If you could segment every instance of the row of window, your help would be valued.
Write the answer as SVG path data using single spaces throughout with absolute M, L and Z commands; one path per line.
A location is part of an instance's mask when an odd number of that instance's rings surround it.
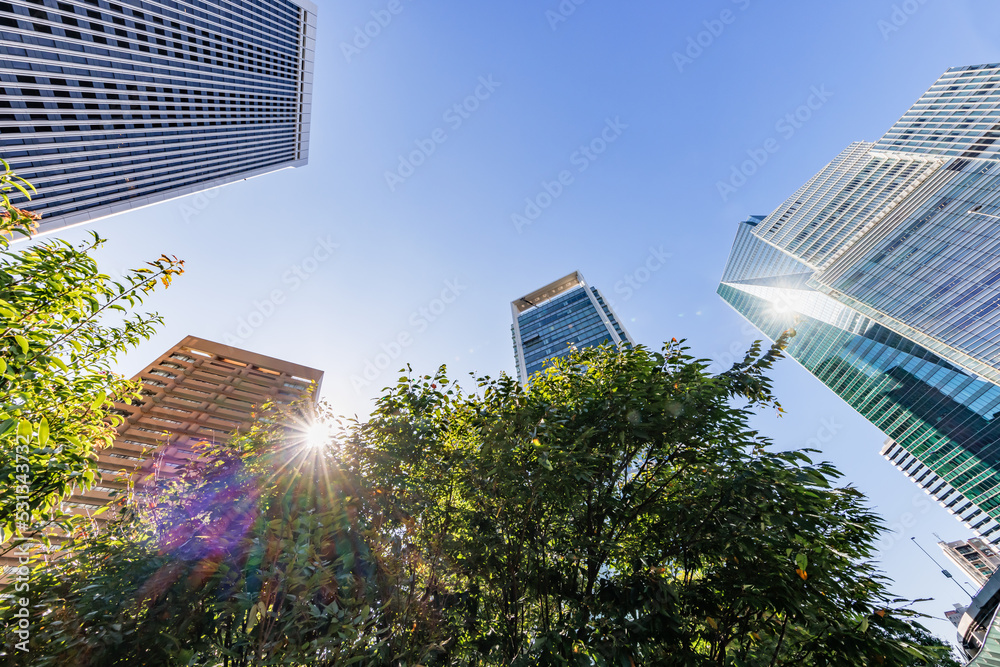
M 24 55 L 19 56 L 9 53 L 17 47 L 4 46 L 6 68 L 10 71 L 96 75 L 103 78 L 130 81 L 157 82 L 178 85 L 204 85 L 208 82 L 214 83 L 216 88 L 230 86 L 237 91 L 241 85 L 246 89 L 273 88 L 288 91 L 294 90 L 299 82 L 300 71 L 251 70 L 242 66 L 209 66 L 188 62 L 177 62 L 155 57 L 136 56 L 111 60 L 106 57 L 97 57 L 96 48 L 61 43 L 56 40 L 52 50 L 23 48 Z M 72 65 L 86 66 L 86 69 L 72 69 Z M 87 57 L 84 52 L 96 57 Z
M 148 89 L 164 87 L 207 89 L 251 94 L 261 92 L 290 95 L 297 94 L 301 82 L 297 76 L 282 80 L 263 74 L 229 71 L 225 74 L 216 74 L 201 66 L 187 65 L 180 67 L 152 67 L 140 64 L 134 64 L 97 67 L 95 60 L 73 55 L 69 49 L 64 51 L 52 50 L 26 50 L 27 55 L 21 58 L 5 58 L 3 62 L 8 80 L 12 76 L 58 77 L 86 81 L 101 80 L 124 84 L 127 91 L 131 85 L 145 85 Z M 51 49 L 57 49 L 60 45 L 56 44 Z M 0 33 L 1 37 L 11 33 Z
M 21 169 L 20 173 L 37 187 L 45 186 L 43 193 L 33 200 L 33 205 L 49 204 L 65 195 L 99 188 L 115 183 L 127 182 L 133 187 L 140 187 L 145 180 L 166 175 L 186 173 L 187 170 L 177 168 L 188 165 L 198 165 L 202 167 L 209 167 L 226 164 L 229 168 L 245 166 L 248 160 L 256 160 L 288 150 L 286 143 L 279 138 L 272 141 L 234 141 L 232 146 L 220 147 L 207 147 L 200 150 L 189 150 L 181 155 L 171 155 L 169 159 L 127 160 L 120 162 L 103 162 L 109 166 L 90 165 L 89 169 L 70 169 L 62 179 L 50 169 L 40 173 L 30 168 Z M 130 162 L 136 163 L 135 167 L 129 166 Z
M 268 47 L 277 48 L 268 35 L 278 36 L 298 33 L 304 13 L 295 6 L 281 0 L 271 0 L 258 11 L 245 15 L 263 22 L 273 19 L 280 24 L 258 28 L 243 18 L 235 16 L 221 3 L 210 5 L 201 2 L 187 3 L 177 3 L 172 0 L 164 0 L 155 4 L 143 2 L 136 3 L 125 1 L 119 4 L 98 0 L 85 0 L 86 3 L 109 14 L 117 14 L 124 20 L 133 21 L 137 18 L 144 21 L 148 20 L 156 25 L 169 26 L 179 30 L 182 26 L 188 32 L 198 29 L 203 37 L 216 37 L 220 41 L 233 39 L 253 44 L 262 48 Z M 34 4 L 64 10 L 50 0 L 32 0 Z M 203 12 L 197 5 L 209 10 Z M 134 8 L 141 7 L 142 11 Z
M 277 50 L 273 51 L 265 46 L 277 46 L 274 42 L 258 48 L 250 47 L 244 52 L 243 43 L 247 37 L 253 38 L 253 34 L 243 34 L 235 39 L 225 38 L 218 34 L 210 34 L 191 25 L 182 25 L 154 14 L 148 17 L 153 26 L 136 20 L 146 21 L 147 17 L 142 12 L 117 14 L 110 10 L 90 9 L 82 5 L 73 5 L 58 1 L 46 3 L 38 0 L 29 0 L 34 6 L 0 2 L 0 12 L 62 23 L 74 27 L 89 28 L 103 32 L 117 25 L 140 31 L 204 46 L 212 46 L 228 44 L 234 47 L 227 49 L 241 56 L 288 58 L 287 54 Z M 265 30 L 276 37 L 276 42 L 286 41 L 285 46 L 294 45 L 299 29 L 297 15 L 282 26 L 269 25 Z M 47 12 L 42 7 L 60 10 Z M 78 19 L 77 16 L 87 18 L 87 20 Z M 252 32 L 257 30 L 247 25 Z M 262 18 L 268 18 L 265 13 Z
M 237 178 L 242 174 L 272 166 L 276 168 L 294 159 L 294 153 L 278 153 L 272 156 L 264 155 L 257 159 L 245 162 L 228 169 L 211 169 L 191 170 L 179 169 L 172 173 L 182 174 L 185 178 L 178 178 L 169 174 L 165 177 L 154 180 L 141 187 L 130 185 L 102 190 L 91 195 L 63 199 L 48 205 L 44 210 L 53 209 L 45 216 L 48 220 L 82 211 L 106 208 L 116 203 L 133 201 L 172 191 L 202 182 L 207 178 L 214 179 Z M 33 205 L 35 210 L 43 210 Z

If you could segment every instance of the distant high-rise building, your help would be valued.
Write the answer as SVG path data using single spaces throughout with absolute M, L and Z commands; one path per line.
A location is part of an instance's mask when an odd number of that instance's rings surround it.
M 43 215 L 39 231 L 44 233 L 286 167 L 307 163 L 317 7 L 307 0 L 265 0 L 233 3 L 211 0 L 192 4 L 135 0 L 12 0 L 0 4 L 0 156 L 39 191 L 28 207 Z
M 317 397 L 324 374 L 319 370 L 194 337 L 189 335 L 132 378 L 142 383 L 142 401 L 129 405 L 116 401 L 114 411 L 125 419 L 111 447 L 97 451 L 99 480 L 91 489 L 74 494 L 63 503 L 64 509 L 74 514 L 89 516 L 112 500 L 112 493 L 125 491 L 129 477 L 140 487 L 171 476 L 187 461 L 196 456 L 198 443 L 225 441 L 234 431 L 251 423 L 253 410 L 270 401 L 289 403 L 311 390 Z M 9 555 L 0 559 L 0 566 L 14 566 L 18 562 Z M 107 515 L 94 517 L 99 523 L 107 520 Z
M 1000 141 L 1000 64 L 950 68 L 878 142 L 852 144 L 768 216 L 753 216 L 740 224 L 718 294 L 773 340 L 789 329 L 797 331 L 787 351 L 932 474 L 942 493 L 957 494 L 947 502 L 981 510 L 994 521 L 975 520 L 991 529 L 1000 518 Z
M 979 538 L 973 538 L 969 540 L 954 541 L 946 543 L 942 541 L 938 543 L 945 556 L 961 569 L 961 570 L 977 588 L 982 588 L 986 582 L 1000 566 L 1000 556 L 992 545 Z
M 944 613 L 945 618 L 957 628 L 959 627 L 961 618 L 967 609 L 967 607 L 957 603 L 953 605 L 953 610 L 946 610 Z
M 520 381 L 525 384 L 533 374 L 542 369 L 547 361 L 567 355 L 572 347 L 583 348 L 607 343 L 633 345 L 633 341 L 597 288 L 588 285 L 580 272 L 574 272 L 511 303 L 513 321 L 512 330 L 517 370 Z

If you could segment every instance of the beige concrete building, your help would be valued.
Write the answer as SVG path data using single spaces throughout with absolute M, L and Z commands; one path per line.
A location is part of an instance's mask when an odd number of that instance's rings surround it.
M 1000 568 L 1000 554 L 993 545 L 980 538 L 973 538 L 968 540 L 960 540 L 947 543 L 942 541 L 938 543 L 945 556 L 955 564 L 970 580 L 978 588 L 982 588 L 993 573 Z
M 116 401 L 114 411 L 126 420 L 118 428 L 113 446 L 98 451 L 99 481 L 89 490 L 75 494 L 64 502 L 64 508 L 75 514 L 90 516 L 113 499 L 112 493 L 126 490 L 129 475 L 141 486 L 171 475 L 195 454 L 196 443 L 225 441 L 233 431 L 249 423 L 253 409 L 269 401 L 288 403 L 312 389 L 314 398 L 318 395 L 323 375 L 322 371 L 188 335 L 133 378 L 142 382 L 142 401 L 128 405 Z M 0 562 L 4 569 L 18 562 L 9 552 Z M 94 517 L 99 523 L 107 520 L 104 514 Z

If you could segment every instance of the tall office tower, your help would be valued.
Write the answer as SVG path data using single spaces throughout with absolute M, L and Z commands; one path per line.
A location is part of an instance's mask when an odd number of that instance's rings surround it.
M 128 405 L 116 401 L 114 411 L 125 418 L 111 447 L 97 451 L 100 480 L 90 489 L 72 496 L 62 505 L 70 513 L 89 516 L 112 500 L 111 493 L 124 491 L 128 477 L 141 487 L 161 478 L 169 477 L 188 460 L 196 455 L 197 443 L 225 441 L 233 431 L 250 423 L 252 410 L 269 401 L 289 403 L 311 389 L 317 397 L 323 376 L 321 371 L 202 339 L 189 336 L 163 354 L 132 379 L 143 383 L 141 403 Z M 0 558 L 0 565 L 10 567 L 18 562 L 8 556 Z M 103 523 L 108 517 L 105 513 L 94 518 Z
M 995 544 L 1000 543 L 1000 524 L 972 502 L 968 500 L 954 488 L 901 446 L 889 439 L 882 448 L 881 455 L 935 500 L 944 508 L 978 536 Z
M 979 538 L 968 539 L 946 543 L 942 541 L 938 543 L 945 556 L 955 564 L 978 588 L 982 588 L 990 577 L 1000 566 L 1000 556 L 991 545 Z
M 542 369 L 547 361 L 567 355 L 572 347 L 583 348 L 607 343 L 633 345 L 633 341 L 597 288 L 588 285 L 580 272 L 574 272 L 511 303 L 513 320 L 512 331 L 518 376 L 522 383 L 527 383 L 530 376 Z
M 732 252 L 718 291 L 725 300 L 772 339 L 791 328 L 796 330 L 787 352 L 964 499 L 996 520 L 1000 519 L 1000 359 L 1000 121 L 1000 64 L 954 68 L 945 73 L 883 137 L 874 143 L 853 143 L 768 216 L 754 216 L 739 224 Z
M 43 233 L 307 162 L 317 7 L 307 0 L 267 0 L 229 3 L 218 0 L 191 3 L 160 0 L 8 0 L 0 3 L 0 157 L 39 191 L 28 207 L 43 215 L 39 231 Z

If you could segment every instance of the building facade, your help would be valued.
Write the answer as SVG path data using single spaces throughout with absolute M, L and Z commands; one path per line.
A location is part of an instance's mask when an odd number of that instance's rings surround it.
M 39 191 L 27 207 L 41 214 L 40 234 L 287 167 L 307 164 L 317 7 L 307 0 L 262 0 L 256 1 L 182 0 L 8 0 L 0 3 L 0 155 Z
M 127 488 L 129 478 L 140 488 L 172 475 L 187 461 L 197 456 L 199 443 L 224 441 L 236 430 L 250 424 L 253 410 L 267 402 L 289 403 L 310 392 L 317 398 L 324 374 L 318 370 L 195 337 L 188 336 L 163 354 L 132 379 L 142 383 L 142 400 L 131 404 L 115 402 L 114 412 L 123 417 L 112 446 L 98 451 L 98 480 L 91 489 L 73 494 L 63 504 L 63 509 L 73 514 L 91 517 L 100 524 L 109 519 L 106 514 L 93 514 Z M 8 555 L 0 558 L 0 566 L 11 567 L 18 562 Z
M 513 322 L 512 328 L 517 372 L 521 382 L 526 384 L 532 375 L 543 369 L 546 363 L 556 358 L 566 356 L 572 348 L 584 348 L 608 343 L 616 345 L 633 345 L 633 341 L 597 288 L 588 285 L 580 272 L 575 272 L 511 302 Z
M 978 537 L 973 539 L 948 542 L 939 541 L 938 545 L 946 557 L 954 563 L 967 576 L 977 589 L 981 589 L 987 581 L 1000 566 L 1000 556 L 992 545 Z
M 729 304 L 772 339 L 794 329 L 787 352 L 881 430 L 904 452 L 931 473 L 948 502 L 987 514 L 993 523 L 977 516 L 975 523 L 992 530 L 1000 514 L 1000 273 L 1000 64 L 949 69 L 879 141 L 853 143 L 768 216 L 754 216 L 741 223 L 718 292 Z

